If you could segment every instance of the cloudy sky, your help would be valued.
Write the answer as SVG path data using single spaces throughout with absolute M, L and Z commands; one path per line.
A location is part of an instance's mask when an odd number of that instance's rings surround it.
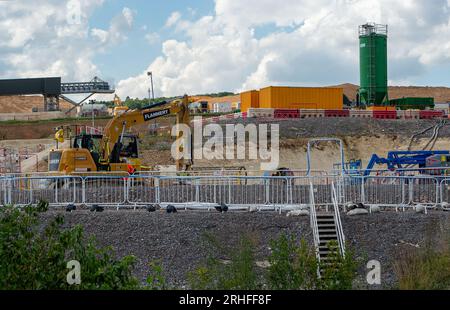
M 62 76 L 65 82 L 90 80 L 96 75 L 114 84 L 120 96 L 148 97 L 149 81 L 146 72 L 154 72 L 155 95 L 160 96 L 246 90 L 271 85 L 287 85 L 324 86 L 348 82 L 357 84 L 359 80 L 357 25 L 369 22 L 389 24 L 389 80 L 392 85 L 415 85 L 450 86 L 450 0 L 240 0 L 63 0 L 0 0 L 0 78 Z

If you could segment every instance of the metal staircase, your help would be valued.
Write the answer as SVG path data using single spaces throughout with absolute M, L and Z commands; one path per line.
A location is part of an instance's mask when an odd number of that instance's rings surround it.
M 312 231 L 313 229 L 314 242 L 316 250 L 316 256 L 320 266 L 324 266 L 332 264 L 336 257 L 331 254 L 338 252 L 340 255 L 345 256 L 345 239 L 342 227 L 336 189 L 333 182 L 331 185 L 332 199 L 334 212 L 323 212 L 317 213 L 314 195 L 314 186 L 311 182 L 310 187 L 311 212 L 310 213 Z M 323 271 L 319 267 L 318 276 L 322 276 Z M 330 242 L 335 245 L 331 245 Z

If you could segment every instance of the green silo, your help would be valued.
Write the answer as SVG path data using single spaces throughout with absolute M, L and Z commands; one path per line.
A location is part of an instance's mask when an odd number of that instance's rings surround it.
M 360 55 L 360 79 L 359 100 L 362 106 L 381 106 L 388 105 L 388 85 L 387 62 L 387 42 L 388 26 L 371 23 L 359 26 Z

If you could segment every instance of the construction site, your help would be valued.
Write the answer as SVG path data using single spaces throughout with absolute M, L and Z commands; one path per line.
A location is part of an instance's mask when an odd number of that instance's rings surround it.
M 374 285 L 366 282 L 365 263 L 353 284 L 354 289 L 391 289 L 399 287 L 395 271 L 395 255 L 403 248 L 419 248 L 429 241 L 438 247 L 450 234 L 450 87 L 388 87 L 388 26 L 368 23 L 358 27 L 360 50 L 360 85 L 345 84 L 325 87 L 274 86 L 266 85 L 237 94 L 218 97 L 185 94 L 137 109 L 131 109 L 116 94 L 109 107 L 88 100 L 95 94 L 114 96 L 115 91 L 111 85 L 97 77 L 88 82 L 63 83 L 59 77 L 0 80 L 0 204 L 21 207 L 48 202 L 50 210 L 40 217 L 44 223 L 61 213 L 68 227 L 80 224 L 104 246 L 112 246 L 120 257 L 131 253 L 137 257 L 135 275 L 144 282 L 148 263 L 161 259 L 171 285 L 189 290 L 186 274 L 200 264 L 205 255 L 202 239 L 206 233 L 213 234 L 225 245 L 236 243 L 242 235 L 250 235 L 257 243 L 255 256 L 261 269 L 268 268 L 265 259 L 270 253 L 270 240 L 283 233 L 292 234 L 307 241 L 314 249 L 318 262 L 329 263 L 332 242 L 340 256 L 346 256 L 347 247 L 355 249 L 357 257 L 380 261 L 382 268 L 382 283 Z M 264 149 L 275 146 L 273 138 L 278 135 L 278 163 L 275 169 L 261 170 L 261 166 L 267 159 L 234 156 L 240 153 L 233 148 L 233 160 L 223 156 L 196 158 L 185 154 L 196 152 L 193 139 L 186 139 L 186 132 L 174 131 L 174 125 L 190 127 L 212 125 L 225 131 L 228 125 L 243 126 L 246 130 L 229 138 L 233 146 L 238 146 L 240 133 L 246 148 Z M 271 128 L 270 145 L 264 146 L 245 139 L 253 125 Z M 185 155 L 173 158 L 174 148 Z M 81 100 L 70 99 L 73 94 L 83 96 Z M 200 143 L 202 148 L 209 138 L 202 137 Z

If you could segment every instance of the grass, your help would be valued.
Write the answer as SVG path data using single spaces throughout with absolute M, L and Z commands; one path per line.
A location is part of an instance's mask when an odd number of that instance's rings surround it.
M 204 264 L 188 274 L 189 284 L 192 289 L 207 290 L 252 290 L 261 289 L 284 290 L 312 290 L 316 289 L 327 290 L 345 290 L 352 289 L 352 285 L 357 275 L 358 263 L 350 249 L 345 258 L 336 254 L 335 264 L 328 266 L 320 266 L 324 271 L 323 277 L 318 277 L 317 271 L 320 264 L 317 260 L 314 248 L 304 240 L 297 242 L 294 237 L 283 234 L 278 238 L 270 241 L 271 253 L 268 258 L 269 266 L 266 270 L 256 269 L 256 242 L 248 236 L 242 236 L 234 249 L 224 249 L 216 238 L 210 235 L 206 235 L 208 254 Z M 218 257 L 226 257 L 230 260 L 223 263 Z
M 256 271 L 255 258 L 255 241 L 247 236 L 241 237 L 236 247 L 229 249 L 224 248 L 214 236 L 206 234 L 204 238 L 205 242 L 205 248 L 208 252 L 206 257 L 206 261 L 204 264 L 188 274 L 188 279 L 190 287 L 195 290 L 255 290 L 261 287 Z M 217 258 L 219 256 L 226 257 L 231 260 L 225 262 Z
M 408 247 L 404 247 L 398 251 L 396 260 L 394 264 L 394 270 L 398 279 L 398 288 L 402 290 L 450 290 L 450 235 L 440 240 L 438 245 L 432 245 L 432 241 L 426 241 L 426 245 L 420 248 Z

